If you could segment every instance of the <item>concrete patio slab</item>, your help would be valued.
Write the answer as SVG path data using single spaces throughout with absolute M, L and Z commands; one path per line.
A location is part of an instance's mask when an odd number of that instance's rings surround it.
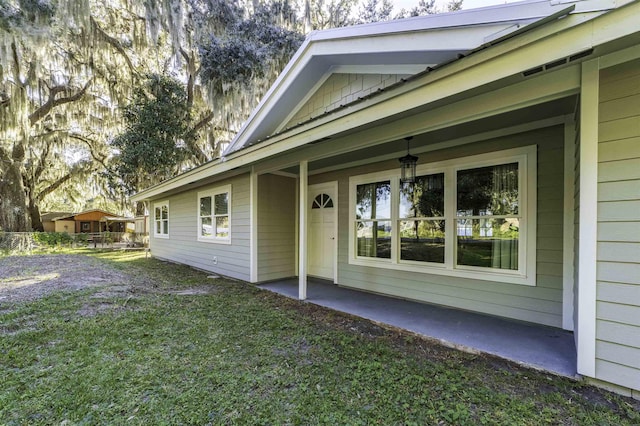
M 477 351 L 492 354 L 527 366 L 565 376 L 576 377 L 576 352 L 573 333 L 559 329 L 433 305 L 388 297 L 380 295 L 343 288 L 331 283 L 316 279 L 308 279 L 307 302 L 358 316 L 380 323 L 404 329 L 427 337 L 436 339 L 447 345 L 473 352 Z M 260 287 L 292 298 L 298 299 L 298 279 L 286 280 L 262 284 Z

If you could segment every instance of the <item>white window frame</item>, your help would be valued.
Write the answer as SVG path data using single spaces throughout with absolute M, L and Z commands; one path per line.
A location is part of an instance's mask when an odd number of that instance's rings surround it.
M 153 232 L 155 238 L 169 238 L 170 231 L 169 222 L 171 217 L 170 212 L 169 201 L 167 200 L 158 202 L 154 202 L 153 207 Z M 162 211 L 162 206 L 166 206 L 167 210 L 167 228 L 168 232 L 166 233 L 162 232 L 163 227 L 160 225 L 161 232 L 157 231 L 158 227 L 157 226 L 158 222 L 162 223 L 163 219 L 157 219 L 155 215 L 155 209 L 159 207 Z
M 537 172 L 537 146 L 528 146 L 421 165 L 417 169 L 417 176 L 439 173 L 444 173 L 445 189 L 445 260 L 443 264 L 400 260 L 399 239 L 399 169 L 378 172 L 350 177 L 349 182 L 349 264 L 372 267 L 449 276 L 532 286 L 536 286 Z M 456 229 L 457 171 L 511 163 L 518 162 L 519 202 L 519 213 L 523 223 L 519 231 L 518 255 L 520 260 L 517 271 L 460 265 L 456 265 L 457 235 Z M 391 259 L 383 259 L 357 256 L 355 232 L 356 215 L 355 210 L 357 185 L 383 181 L 391 180 L 391 215 L 392 224 Z
M 231 231 L 232 209 L 232 200 L 231 185 L 229 184 L 198 192 L 196 202 L 196 216 L 197 228 L 196 230 L 197 240 L 202 242 L 222 244 L 231 244 Z M 202 236 L 201 233 L 202 226 L 200 212 L 200 200 L 205 197 L 211 197 L 212 207 L 212 224 L 215 224 L 215 218 L 221 216 L 227 216 L 229 225 L 228 232 L 226 237 L 218 237 L 214 235 L 210 236 Z M 215 215 L 215 195 L 227 194 L 228 209 L 226 215 Z

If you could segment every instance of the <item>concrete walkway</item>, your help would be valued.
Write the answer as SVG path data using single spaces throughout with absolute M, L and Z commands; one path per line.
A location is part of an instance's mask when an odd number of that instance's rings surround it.
M 573 334 L 564 330 L 437 306 L 404 300 L 348 289 L 318 279 L 309 279 L 307 295 L 308 302 L 351 314 L 377 322 L 408 330 L 418 334 L 439 340 L 446 345 L 469 351 L 479 351 L 495 355 L 518 363 L 564 376 L 576 377 L 576 353 Z M 298 283 L 297 278 L 264 284 L 259 287 L 293 298 L 298 299 Z

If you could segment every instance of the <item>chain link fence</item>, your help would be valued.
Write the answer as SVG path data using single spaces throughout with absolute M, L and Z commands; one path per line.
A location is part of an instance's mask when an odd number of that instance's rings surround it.
M 34 233 L 20 232 L 0 232 L 0 253 L 7 254 L 29 253 L 36 248 L 36 242 L 34 238 Z
M 58 247 L 66 247 L 70 248 L 77 247 L 110 248 L 143 248 L 148 247 L 148 234 L 132 233 L 115 233 L 111 232 L 93 233 L 81 233 L 71 234 L 64 232 L 0 232 L 0 255 L 25 254 L 29 254 L 36 250 L 46 250 Z

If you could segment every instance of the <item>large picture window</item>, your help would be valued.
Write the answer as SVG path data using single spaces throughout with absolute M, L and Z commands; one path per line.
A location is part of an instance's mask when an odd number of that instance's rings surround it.
M 154 204 L 154 233 L 155 237 L 162 238 L 169 238 L 169 201 L 162 201 Z
M 226 243 L 230 243 L 230 235 L 231 189 L 230 185 L 217 188 L 211 190 L 198 193 L 198 240 L 204 241 Z
M 531 285 L 535 285 L 536 173 L 536 146 L 532 146 L 419 166 L 414 184 L 401 184 L 396 170 L 350 178 L 351 206 L 350 263 L 363 265 Z

